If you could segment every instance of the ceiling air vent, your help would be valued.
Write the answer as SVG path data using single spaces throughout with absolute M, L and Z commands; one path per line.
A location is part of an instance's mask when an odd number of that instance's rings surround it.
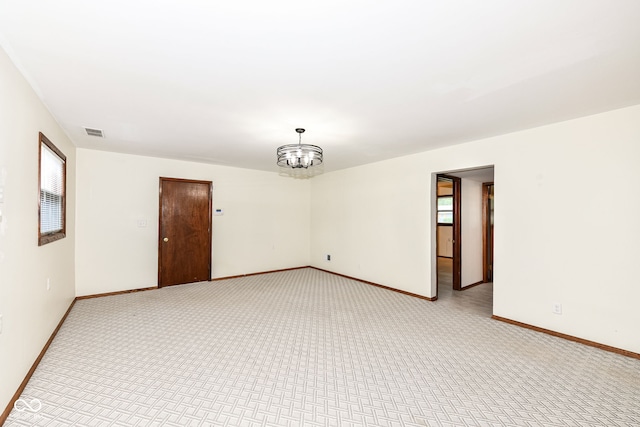
M 94 136 L 104 138 L 104 135 L 102 130 L 101 129 L 85 128 L 84 128 L 88 136 Z

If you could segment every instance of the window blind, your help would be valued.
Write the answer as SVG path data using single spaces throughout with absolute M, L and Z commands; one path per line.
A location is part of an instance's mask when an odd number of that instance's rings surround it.
M 63 173 L 64 169 L 64 161 L 55 153 L 45 145 L 41 144 L 41 171 L 40 194 L 40 233 L 45 234 L 57 232 L 63 230 L 63 211 L 64 181 Z

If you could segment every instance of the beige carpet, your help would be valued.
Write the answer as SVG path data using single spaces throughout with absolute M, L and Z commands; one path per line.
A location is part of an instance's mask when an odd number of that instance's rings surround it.
M 25 390 L 19 404 L 7 421 L 8 426 L 515 426 L 640 426 L 640 361 L 499 322 L 490 319 L 490 284 L 444 295 L 436 302 L 425 301 L 308 268 L 216 282 L 191 284 L 138 293 L 78 301 Z

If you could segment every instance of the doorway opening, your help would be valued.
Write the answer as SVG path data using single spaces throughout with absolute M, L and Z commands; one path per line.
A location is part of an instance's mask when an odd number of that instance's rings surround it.
M 476 168 L 441 172 L 432 175 L 432 208 L 434 212 L 432 219 L 432 263 L 432 294 L 437 298 L 449 298 L 460 299 L 459 303 L 471 304 L 472 299 L 477 307 L 486 305 L 485 312 L 492 312 L 493 286 L 491 282 L 493 278 L 493 198 L 494 166 L 484 166 Z M 478 286 L 488 282 L 488 286 Z M 483 297 L 475 298 L 476 293 Z

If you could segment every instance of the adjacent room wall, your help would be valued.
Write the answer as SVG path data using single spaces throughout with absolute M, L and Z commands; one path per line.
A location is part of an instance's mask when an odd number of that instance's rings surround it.
M 435 243 L 433 231 L 435 172 L 466 169 L 495 164 L 496 204 L 495 213 L 494 314 L 507 318 L 635 352 L 640 352 L 640 311 L 636 306 L 640 298 L 640 287 L 636 265 L 640 232 L 640 199 L 637 195 L 640 184 L 640 105 L 524 131 L 321 175 L 312 179 L 311 265 L 426 296 L 434 296 L 433 264 Z M 616 223 L 623 225 L 624 233 L 609 233 L 610 219 L 615 217 Z M 563 315 L 551 313 L 554 301 L 563 304 Z M 602 201 L 616 200 L 614 213 L 610 204 Z M 330 262 L 323 260 L 326 253 L 333 254 Z M 609 185 L 611 177 L 615 177 L 617 186 Z M 557 236 L 562 236 L 562 245 L 557 245 Z
M 482 259 L 483 261 L 482 246 L 482 183 L 474 181 L 470 179 L 462 179 L 461 182 L 461 238 L 462 242 L 461 255 L 462 264 L 461 267 L 461 286 L 463 287 L 483 281 Z
M 75 149 L 38 97 L 1 48 L 0 50 L 0 189 L 2 196 L 0 203 L 0 314 L 2 318 L 2 330 L 0 334 L 0 413 L 5 408 L 74 298 Z M 66 238 L 43 246 L 38 247 L 38 166 L 39 132 L 43 133 L 67 156 L 67 201 Z M 50 278 L 51 290 L 46 289 L 46 278 Z M 29 396 L 36 399 L 43 396 Z
M 114 153 L 83 149 L 78 149 L 76 286 L 78 296 L 157 286 L 159 191 L 159 177 L 166 177 L 213 181 L 213 207 L 223 209 L 224 215 L 213 217 L 212 247 L 212 276 L 216 278 L 309 265 L 309 258 L 310 184 L 308 180 L 294 179 L 267 172 L 190 162 Z

